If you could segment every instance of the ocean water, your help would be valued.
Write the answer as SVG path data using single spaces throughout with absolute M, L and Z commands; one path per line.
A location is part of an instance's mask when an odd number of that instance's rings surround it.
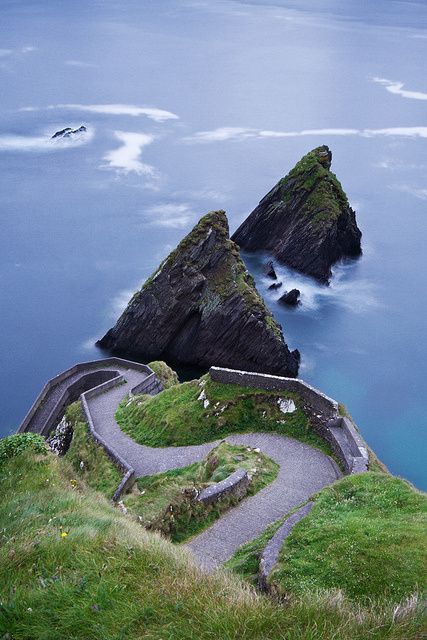
M 345 404 L 368 442 L 391 471 L 427 489 L 425 445 L 427 358 L 426 336 L 427 156 L 427 82 L 424 70 L 427 50 L 427 3 L 412 1 L 254 0 L 74 1 L 0 1 L 0 283 L 0 435 L 13 432 L 47 378 L 78 361 L 102 357 L 94 342 L 112 325 L 132 293 L 207 210 L 225 208 L 233 232 L 266 192 L 312 147 L 328 143 L 333 153 L 333 166 L 356 211 L 363 238 L 363 256 L 357 261 L 336 266 L 330 288 L 278 266 L 286 290 L 296 286 L 302 291 L 302 306 L 292 311 L 281 306 L 262 274 L 263 255 L 244 256 L 258 286 L 282 327 L 289 346 L 302 352 L 301 377 Z M 54 144 L 49 138 L 58 128 L 87 126 L 87 135 Z

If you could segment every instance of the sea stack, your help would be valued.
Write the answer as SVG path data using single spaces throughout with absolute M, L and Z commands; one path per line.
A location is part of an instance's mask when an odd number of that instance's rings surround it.
M 282 178 L 264 198 L 233 235 L 232 239 L 243 249 L 250 251 L 264 250 L 271 253 L 281 262 L 296 270 L 313 277 L 323 283 L 328 283 L 331 276 L 331 266 L 342 257 L 358 257 L 361 253 L 361 233 L 357 225 L 355 214 L 339 181 L 330 170 L 332 154 L 329 148 L 325 145 L 316 148 L 303 157 L 289 173 L 286 177 Z
M 293 377 L 298 373 L 299 353 L 288 349 L 281 330 L 264 303 L 242 261 L 236 244 L 230 240 L 227 217 L 224 211 L 214 211 L 205 215 L 133 297 L 114 327 L 97 344 L 116 353 L 132 354 L 147 359 L 168 359 L 175 362 L 206 367 L 213 365 Z

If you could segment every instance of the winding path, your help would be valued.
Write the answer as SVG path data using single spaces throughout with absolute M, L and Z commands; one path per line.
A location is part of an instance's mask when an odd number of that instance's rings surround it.
M 308 499 L 312 494 L 341 477 L 341 472 L 333 460 L 320 451 L 291 438 L 272 433 L 251 433 L 228 436 L 226 440 L 232 444 L 257 447 L 281 466 L 276 480 L 255 495 L 244 499 L 235 507 L 227 512 L 210 527 L 192 539 L 185 545 L 194 555 L 199 565 L 207 569 L 213 569 L 229 559 L 240 546 L 256 537 L 269 525 L 295 506 Z M 141 373 L 125 368 L 118 371 L 125 376 L 126 382 L 87 400 L 96 432 L 134 468 L 137 476 L 148 475 L 187 465 L 204 458 L 218 441 L 197 446 L 154 448 L 138 444 L 122 432 L 115 419 L 115 412 L 119 403 L 126 394 L 141 381 Z

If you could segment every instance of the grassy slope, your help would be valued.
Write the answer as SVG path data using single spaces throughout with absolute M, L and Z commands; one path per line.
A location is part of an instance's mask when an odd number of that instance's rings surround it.
M 349 598 L 359 601 L 370 599 L 384 599 L 395 602 L 423 588 L 427 560 L 426 549 L 427 544 L 426 527 L 427 497 L 413 489 L 407 482 L 386 474 L 369 473 L 347 477 L 319 492 L 312 512 L 295 527 L 283 547 L 278 564 L 270 579 L 279 593 L 302 593 L 318 589 L 342 589 Z M 228 563 L 228 567 L 243 577 L 252 581 L 257 570 L 260 553 L 281 522 L 269 528 L 262 536 L 241 548 Z
M 211 380 L 209 376 L 204 376 L 200 381 L 196 380 L 172 387 L 153 397 L 147 396 L 137 396 L 130 404 L 126 399 L 121 403 L 115 416 L 121 428 L 137 442 L 151 446 L 178 446 L 208 442 L 235 433 L 275 431 L 295 438 L 319 448 L 329 454 L 331 453 L 327 444 L 311 430 L 309 419 L 299 405 L 299 399 L 295 394 L 284 392 L 270 392 L 247 387 L 218 383 Z M 282 414 L 277 403 L 278 398 L 293 398 L 298 408 L 294 413 Z M 209 406 L 204 409 L 203 400 L 198 399 L 203 391 L 209 401 Z
M 363 640 L 369 639 L 411 640 L 421 636 L 420 618 L 403 618 L 392 624 L 392 609 L 372 611 L 356 609 L 327 595 L 314 595 L 295 598 L 285 607 L 258 595 L 232 577 L 220 573 L 208 575 L 197 570 L 183 552 L 155 534 L 147 532 L 111 506 L 99 493 L 94 493 L 83 485 L 71 486 L 74 471 L 64 459 L 25 453 L 0 465 L 2 496 L 0 507 L 0 575 L 0 635 L 16 640 L 134 640 L 142 638 L 172 640 L 230 639 L 343 640 Z
M 252 495 L 274 480 L 278 472 L 278 465 L 261 453 L 242 447 L 232 446 L 226 443 L 221 443 L 202 461 L 189 466 L 141 478 L 137 482 L 137 489 L 123 499 L 124 504 L 132 513 L 138 515 L 142 524 L 150 529 L 159 530 L 166 534 L 170 534 L 172 541 L 181 542 L 210 525 L 215 520 L 228 508 L 237 502 L 232 499 L 224 499 L 211 506 L 206 506 L 193 500 L 194 490 L 222 480 L 239 468 L 245 468 L 253 475 L 248 494 Z
M 88 428 L 81 411 L 80 402 L 75 402 L 66 409 L 66 418 L 73 428 L 73 439 L 65 457 L 71 464 L 74 469 L 74 474 L 76 479 L 83 479 L 89 487 L 104 494 L 107 498 L 111 498 L 119 485 L 123 475 L 116 465 L 113 464 L 102 447 L 94 442 L 92 438 L 88 436 Z

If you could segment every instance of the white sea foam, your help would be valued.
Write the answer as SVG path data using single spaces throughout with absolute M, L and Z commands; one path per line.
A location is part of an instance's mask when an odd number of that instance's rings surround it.
M 332 303 L 345 308 L 356 313 L 362 313 L 371 308 L 381 306 L 375 294 L 375 288 L 372 282 L 364 279 L 348 278 L 349 272 L 354 269 L 354 264 L 350 262 L 337 264 L 333 269 L 333 274 L 329 286 L 321 285 L 314 280 L 277 263 L 274 264 L 278 279 L 283 283 L 281 288 L 269 291 L 268 286 L 272 284 L 271 279 L 262 278 L 261 285 L 263 295 L 269 300 L 277 301 L 284 292 L 295 288 L 301 291 L 301 305 L 299 309 L 303 312 L 316 310 L 325 304 Z

